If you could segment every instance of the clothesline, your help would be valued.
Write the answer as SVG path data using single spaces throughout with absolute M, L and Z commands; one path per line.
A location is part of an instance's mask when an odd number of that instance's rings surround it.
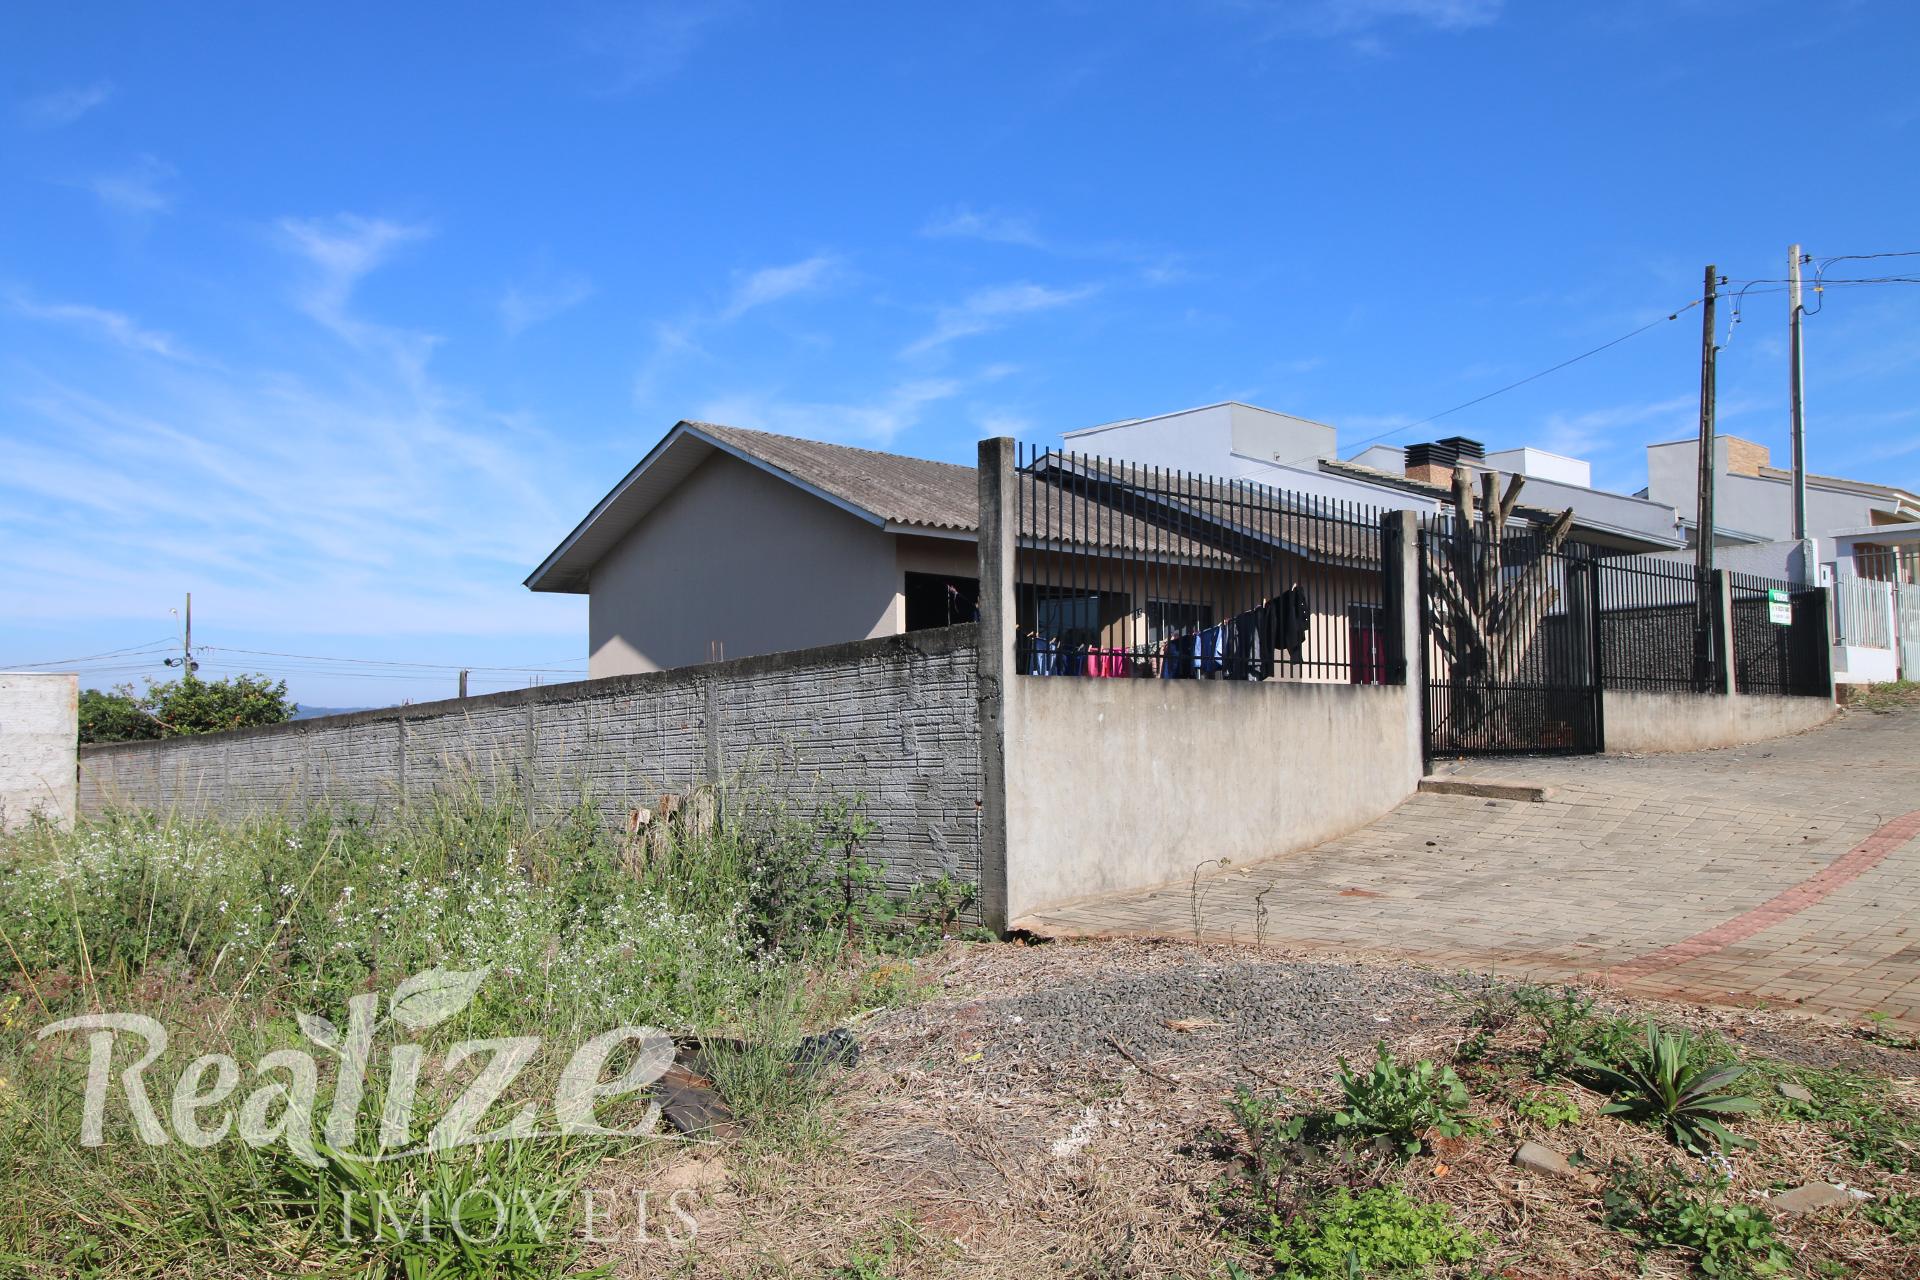
M 1057 637 L 1030 633 L 1025 674 L 1034 675 L 1082 675 L 1093 677 L 1221 678 L 1259 680 L 1272 677 L 1279 654 L 1285 653 L 1291 662 L 1300 663 L 1310 623 L 1310 610 L 1305 589 L 1297 585 L 1223 622 L 1183 632 L 1158 644 L 1130 648 L 1084 644 L 1069 646 Z M 1144 664 L 1145 670 L 1131 670 L 1133 663 Z

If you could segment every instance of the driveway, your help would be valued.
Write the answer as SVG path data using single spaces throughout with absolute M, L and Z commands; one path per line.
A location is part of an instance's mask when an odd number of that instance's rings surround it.
M 1309 850 L 1246 866 L 1202 868 L 1195 883 L 1071 904 L 1018 922 L 1035 933 L 1059 936 L 1155 936 L 1400 955 L 1431 963 L 1554 981 L 1575 977 L 1710 1003 L 1789 1005 L 1853 1019 L 1873 1011 L 1920 1024 L 1920 710 L 1881 715 L 1854 713 L 1802 735 L 1744 747 L 1678 755 L 1468 761 L 1439 770 L 1443 774 L 1545 783 L 1554 790 L 1544 802 L 1422 793 L 1367 828 Z

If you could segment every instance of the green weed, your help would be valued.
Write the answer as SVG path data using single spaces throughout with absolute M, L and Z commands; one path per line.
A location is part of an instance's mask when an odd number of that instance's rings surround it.
M 1250 1240 L 1271 1264 L 1271 1275 L 1289 1280 L 1346 1280 L 1350 1277 L 1418 1277 L 1427 1275 L 1434 1266 L 1469 1261 L 1484 1247 L 1478 1238 L 1454 1222 L 1446 1206 L 1417 1203 L 1396 1185 L 1355 1192 L 1337 1186 L 1302 1212 L 1288 1216 L 1273 1214 Z M 1248 1272 L 1234 1264 L 1229 1272 L 1245 1278 Z
M 1777 1238 L 1770 1219 L 1756 1206 L 1727 1200 L 1722 1186 L 1697 1183 L 1672 1167 L 1650 1168 L 1632 1161 L 1613 1164 L 1602 1201 L 1607 1224 L 1646 1246 L 1682 1248 L 1694 1252 L 1699 1272 L 1715 1278 L 1770 1277 L 1790 1271 L 1794 1259 Z

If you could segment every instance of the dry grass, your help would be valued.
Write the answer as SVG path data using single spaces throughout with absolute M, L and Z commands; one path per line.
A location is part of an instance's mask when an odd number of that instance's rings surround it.
M 921 962 L 922 976 L 940 994 L 918 1007 L 874 1014 L 857 1028 L 866 1056 L 834 1091 L 830 1144 L 810 1158 L 737 1151 L 686 1154 L 668 1177 L 700 1188 L 698 1243 L 680 1250 L 660 1242 L 612 1251 L 621 1274 L 754 1277 L 1215 1276 L 1235 1250 L 1216 1210 L 1216 1189 L 1237 1172 L 1219 1137 L 1234 1130 L 1225 1105 L 1236 1083 L 1317 1093 L 1331 1086 L 1337 1064 L 1331 1044 L 1263 1061 L 1227 1027 L 1194 1033 L 1190 1045 L 1152 1055 L 1091 1052 L 1062 1062 L 1011 1061 L 991 1050 L 1008 1031 L 985 1012 L 1010 996 L 1079 981 L 1121 982 L 1174 965 L 1235 960 L 1287 965 L 1288 957 L 1218 948 L 1101 942 L 1036 948 L 957 946 Z M 1578 1104 L 1580 1121 L 1551 1130 L 1513 1110 L 1514 1101 L 1543 1087 L 1527 1078 L 1532 1033 L 1518 1021 L 1497 1030 L 1474 1061 L 1462 1064 L 1481 1131 L 1381 1171 L 1418 1199 L 1443 1202 L 1492 1244 L 1479 1265 L 1510 1280 L 1690 1275 L 1694 1261 L 1678 1250 L 1641 1253 L 1602 1220 L 1599 1181 L 1529 1174 L 1510 1163 L 1516 1145 L 1527 1138 L 1579 1153 L 1593 1168 L 1627 1157 L 1656 1165 L 1679 1155 L 1660 1135 L 1597 1114 L 1604 1099 L 1563 1081 L 1552 1086 Z M 1613 1008 L 1717 1033 L 1780 1058 L 1910 1077 L 1920 1059 L 1863 1043 L 1843 1030 L 1784 1013 L 1621 1002 Z M 1767 1190 L 1822 1178 L 1876 1190 L 1920 1191 L 1920 1178 L 1861 1166 L 1816 1124 L 1769 1116 L 1742 1124 L 1756 1145 L 1735 1160 L 1731 1196 L 1752 1202 Z M 1920 1273 L 1920 1253 L 1850 1211 L 1775 1223 L 1806 1275 L 1825 1262 L 1860 1280 L 1910 1280 Z M 1379 1028 L 1399 1056 L 1451 1061 L 1473 1027 L 1470 999 L 1446 1010 L 1433 1003 L 1391 1011 Z M 1903 1102 L 1920 1109 L 1920 1086 L 1903 1077 L 1892 1086 Z M 631 1171 L 638 1185 L 660 1185 L 660 1168 Z

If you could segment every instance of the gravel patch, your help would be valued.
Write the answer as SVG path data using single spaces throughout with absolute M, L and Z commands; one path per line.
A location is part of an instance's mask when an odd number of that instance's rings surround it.
M 1454 995 L 1485 989 L 1485 979 L 1404 968 L 1308 961 L 1208 961 L 1197 956 L 1184 964 L 1140 971 L 1120 971 L 979 1003 L 977 1016 L 994 1031 L 981 1045 L 986 1057 L 1056 1065 L 1076 1062 L 1106 1066 L 1147 1062 L 1173 1055 L 1227 1056 L 1283 1069 L 1367 1049 L 1377 1038 L 1419 1022 L 1432 1027 L 1456 1019 Z

